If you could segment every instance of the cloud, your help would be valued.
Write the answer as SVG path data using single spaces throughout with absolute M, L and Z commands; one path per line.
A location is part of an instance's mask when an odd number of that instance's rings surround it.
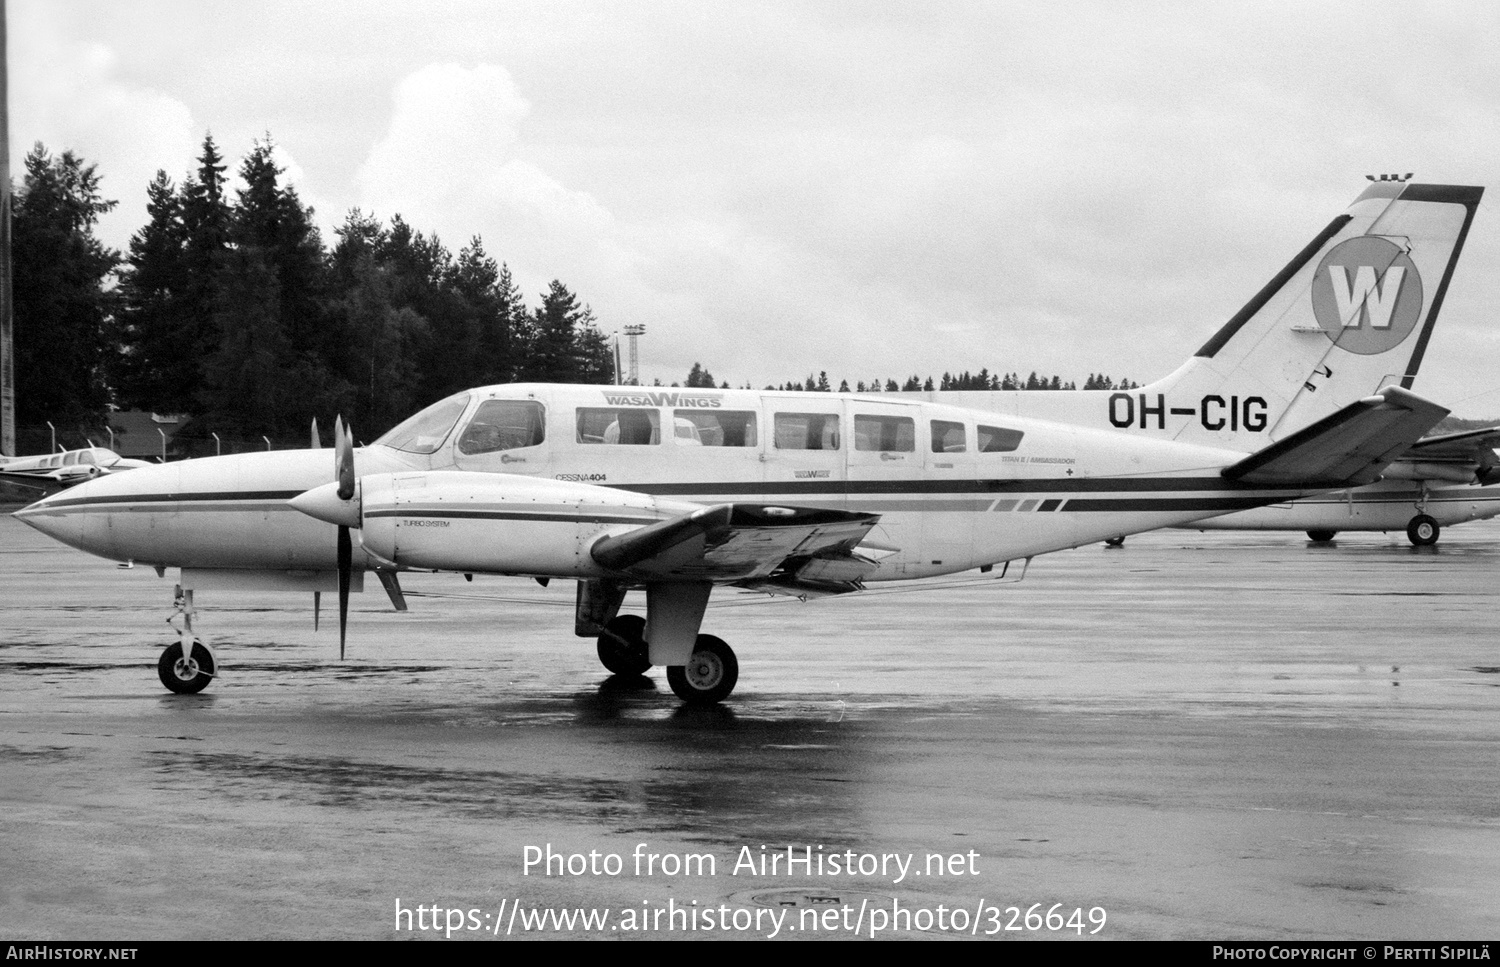
M 22 158 L 39 141 L 55 154 L 68 149 L 98 166 L 104 197 L 120 201 L 117 209 L 100 218 L 99 235 L 108 245 L 124 249 L 131 234 L 146 222 L 146 189 L 157 171 L 164 168 L 178 182 L 189 169 L 198 141 L 191 112 L 183 102 L 164 92 L 121 78 L 117 53 L 109 45 L 70 39 L 63 12 L 50 5 L 12 7 L 11 36 L 24 35 L 27 42 L 10 44 L 11 168 L 18 181 L 23 174 Z

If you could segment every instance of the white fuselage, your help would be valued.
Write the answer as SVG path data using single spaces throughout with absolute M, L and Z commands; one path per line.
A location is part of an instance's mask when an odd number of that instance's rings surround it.
M 1306 492 L 1231 483 L 1219 473 L 1245 453 L 1027 419 L 934 403 L 836 394 L 529 384 L 487 387 L 438 402 L 355 455 L 355 472 L 405 496 L 391 513 L 399 532 L 379 560 L 355 548 L 355 566 L 433 566 L 428 555 L 406 562 L 401 548 L 459 543 L 474 548 L 462 570 L 586 577 L 598 572 L 580 549 L 606 535 L 681 513 L 683 506 L 754 502 L 878 513 L 881 520 L 867 541 L 888 553 L 870 580 L 912 578 L 954 572 L 1294 498 Z M 288 500 L 334 479 L 331 450 L 258 453 L 181 462 L 96 480 L 20 511 L 23 519 L 69 544 L 107 558 L 189 568 L 329 571 L 335 567 L 334 527 L 290 508 Z M 456 470 L 488 475 L 495 485 L 471 499 L 491 507 L 549 500 L 547 513 L 454 513 L 454 497 L 426 509 L 422 498 Z M 446 514 L 463 525 L 433 525 Z

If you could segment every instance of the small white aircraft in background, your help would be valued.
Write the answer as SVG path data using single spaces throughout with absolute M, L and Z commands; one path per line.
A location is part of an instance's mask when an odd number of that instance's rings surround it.
M 111 450 L 101 447 L 92 446 L 46 455 L 8 457 L 0 456 L 0 481 L 44 493 L 52 493 L 107 474 L 155 465 L 146 461 L 123 457 Z
M 397 577 L 405 569 L 576 579 L 575 634 L 596 638 L 600 659 L 611 672 L 636 674 L 661 664 L 675 693 L 693 704 L 721 701 L 738 680 L 738 661 L 726 642 L 699 631 L 715 585 L 809 597 L 858 591 L 869 582 L 945 575 L 1313 494 L 1370 483 L 1447 413 L 1406 390 L 1432 326 L 1481 189 L 1380 182 L 1370 188 L 1180 370 L 1137 394 L 1033 393 L 1022 396 L 1065 398 L 1063 420 L 1002 412 L 1032 402 L 991 394 L 945 394 L 943 401 L 840 394 L 530 384 L 476 388 L 435 403 L 361 450 L 339 424 L 332 468 L 327 450 L 281 451 L 186 461 L 92 482 L 19 511 L 18 518 L 68 544 L 116 560 L 180 569 L 181 636 L 162 653 L 158 675 L 172 691 L 198 692 L 216 675 L 219 661 L 191 629 L 194 590 L 247 588 L 339 592 L 341 649 L 349 597 L 373 571 L 398 609 L 405 608 Z M 645 590 L 646 617 L 619 613 L 630 590 Z
M 1327 542 L 1343 531 L 1405 531 L 1413 546 L 1435 545 L 1443 527 L 1500 516 L 1500 459 L 1493 448 L 1500 445 L 1500 426 L 1427 437 L 1419 441 L 1387 468 L 1381 481 L 1364 486 L 1230 514 L 1189 525 L 1192 530 L 1280 530 L 1305 531 L 1314 542 Z

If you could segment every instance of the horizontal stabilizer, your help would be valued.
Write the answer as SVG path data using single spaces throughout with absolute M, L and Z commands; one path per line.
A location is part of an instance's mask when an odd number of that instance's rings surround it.
M 1385 467 L 1404 454 L 1449 411 L 1402 388 L 1393 386 L 1344 408 L 1223 470 L 1225 479 L 1247 484 L 1335 489 L 1366 484 L 1378 480 Z
M 755 504 L 727 504 L 710 507 L 622 534 L 603 538 L 591 548 L 591 557 L 602 567 L 643 577 L 685 580 L 737 581 L 768 576 L 790 559 L 847 557 L 879 519 L 878 515 L 821 509 L 770 506 Z

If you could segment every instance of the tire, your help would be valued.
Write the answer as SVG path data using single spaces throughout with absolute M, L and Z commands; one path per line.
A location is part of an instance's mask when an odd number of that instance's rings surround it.
M 1107 539 L 1103 542 L 1106 547 L 1115 548 L 1123 547 L 1126 539 L 1124 536 L 1120 536 Z
M 738 672 L 737 660 L 732 650 L 723 640 L 711 635 L 698 635 L 694 651 L 687 666 L 669 666 L 666 671 L 668 681 L 674 693 L 686 703 L 694 705 L 710 705 L 720 702 L 732 692 L 737 682 Z
M 1318 543 L 1326 543 L 1332 541 L 1336 535 L 1338 531 L 1330 530 L 1308 530 L 1307 535 L 1311 541 Z
M 192 661 L 182 663 L 182 648 L 180 642 L 168 646 L 161 654 L 158 664 L 159 679 L 166 688 L 177 694 L 194 694 L 202 691 L 213 679 L 215 672 L 213 657 L 206 647 L 195 640 L 191 650 Z
M 637 615 L 618 615 L 607 624 L 604 633 L 597 638 L 597 651 L 599 659 L 606 669 L 615 675 L 636 676 L 644 674 L 651 666 L 648 646 L 644 639 L 645 619 Z
M 1410 521 L 1407 528 L 1407 535 L 1411 543 L 1416 546 L 1429 546 L 1437 543 L 1440 533 L 1440 527 L 1435 519 L 1425 514 L 1419 514 Z

